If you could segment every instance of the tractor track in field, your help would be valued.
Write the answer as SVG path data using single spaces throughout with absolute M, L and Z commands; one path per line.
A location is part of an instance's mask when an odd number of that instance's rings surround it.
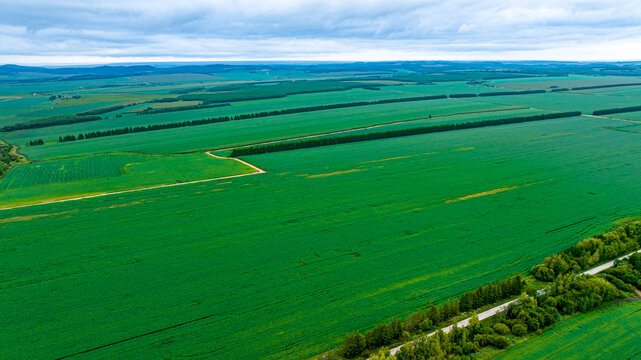
M 250 167 L 257 171 L 250 173 L 226 176 L 222 177 L 212 178 L 169 184 L 162 184 L 139 188 L 129 189 L 111 192 L 105 192 L 96 194 L 60 199 L 44 201 L 36 203 L 12 206 L 0 208 L 0 210 L 8 210 L 36 206 L 40 205 L 65 202 L 101 197 L 148 190 L 186 185 L 236 178 L 265 173 L 266 171 L 258 167 L 240 159 L 229 157 L 225 157 L 212 154 L 209 152 L 204 152 L 208 155 L 218 159 L 228 159 L 236 161 Z
M 423 120 L 436 119 L 454 116 L 472 114 L 492 112 L 496 112 L 513 110 L 534 109 L 520 106 L 508 106 L 504 107 L 482 110 L 464 112 L 449 114 L 408 119 L 389 122 L 345 129 L 309 135 L 273 140 L 265 142 L 253 143 L 222 148 L 218 149 L 219 148 L 212 149 L 209 151 L 227 151 L 245 147 L 266 145 L 289 141 L 293 141 L 338 134 L 381 127 L 386 126 Z

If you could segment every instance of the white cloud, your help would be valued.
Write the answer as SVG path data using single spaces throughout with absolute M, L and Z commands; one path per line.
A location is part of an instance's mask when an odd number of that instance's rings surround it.
M 268 60 L 272 59 L 363 60 L 436 59 L 539 59 L 562 60 L 640 60 L 641 10 L 634 1 L 607 2 L 588 0 L 485 0 L 420 1 L 416 0 L 311 0 L 307 1 L 263 0 L 203 0 L 181 1 L 103 0 L 87 1 L 0 0 L 0 63 L 18 62 L 97 62 L 130 61 L 125 59 L 157 59 Z

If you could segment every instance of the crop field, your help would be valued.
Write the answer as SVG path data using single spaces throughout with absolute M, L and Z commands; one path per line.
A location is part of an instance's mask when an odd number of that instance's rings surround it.
M 244 159 L 268 171 L 262 175 L 21 209 L 2 211 L 1 227 L 12 266 L 3 283 L 4 327 L 13 340 L 29 337 L 30 343 L 13 347 L 6 356 L 50 354 L 57 358 L 97 348 L 73 358 L 149 357 L 294 358 L 310 356 L 338 342 L 344 332 L 368 327 L 379 320 L 402 316 L 429 301 L 438 301 L 517 271 L 524 271 L 545 256 L 611 226 L 619 218 L 641 213 L 637 155 L 641 148 L 636 135 L 602 129 L 618 121 L 580 117 L 367 142 L 253 156 Z M 84 224 L 91 224 L 92 237 L 87 238 Z
M 454 99 L 443 99 L 394 104 L 371 105 L 360 107 L 328 110 L 268 117 L 165 130 L 64 143 L 56 143 L 24 148 L 23 153 L 33 159 L 46 159 L 112 151 L 120 151 L 162 154 L 229 147 L 264 141 L 314 134 L 397 121 L 464 112 L 481 111 L 506 107 L 477 102 Z M 50 128 L 25 131 L 16 131 L 6 137 L 15 143 L 28 142 L 27 134 L 41 134 Z M 84 124 L 67 125 L 80 130 Z
M 62 115 L 69 116 L 98 109 L 98 117 L 79 122 L 0 132 L 0 140 L 17 146 L 30 162 L 10 169 L 0 181 L 0 263 L 5 264 L 0 275 L 0 338 L 11 347 L 0 346 L 0 358 L 68 359 L 157 358 L 225 359 L 303 359 L 339 345 L 346 332 L 370 330 L 375 324 L 416 311 L 429 302 L 441 302 L 479 286 L 531 268 L 547 256 L 609 228 L 622 219 L 641 215 L 640 124 L 616 119 L 640 120 L 639 112 L 612 114 L 612 119 L 586 116 L 568 117 L 245 156 L 238 160 L 208 155 L 229 156 L 229 148 L 265 142 L 455 124 L 573 111 L 590 114 L 595 110 L 639 105 L 634 91 L 603 87 L 598 93 L 564 92 L 436 99 L 311 110 L 200 125 L 65 141 L 62 136 L 288 109 L 434 95 L 470 94 L 599 85 L 637 81 L 636 77 L 557 76 L 565 71 L 459 71 L 458 65 L 438 66 L 438 73 L 423 73 L 422 65 L 334 66 L 317 68 L 295 66 L 253 67 L 213 67 L 211 73 L 176 72 L 93 74 L 86 80 L 32 81 L 33 69 L 23 79 L 0 86 L 0 127 Z M 222 107 L 195 108 L 201 101 L 155 100 L 216 94 L 214 88 L 263 95 L 278 87 L 280 97 L 233 101 Z M 147 108 L 165 109 L 180 106 L 187 109 L 143 115 L 135 112 Z M 12 207 L 113 192 L 117 194 L 21 207 Z M 304 90 L 306 86 L 319 92 L 285 94 L 283 89 Z M 290 79 L 305 79 L 305 83 L 278 84 Z M 536 344 L 541 336 L 521 346 Z
M 531 107 L 540 109 L 561 111 L 570 109 L 590 114 L 595 110 L 630 106 L 639 104 L 633 98 L 620 96 L 612 96 L 597 94 L 560 93 L 531 94 L 527 95 L 516 95 L 496 96 L 484 98 L 473 98 L 473 101 L 481 101 L 494 104 L 509 105 L 518 105 L 526 107 Z
M 255 172 L 252 168 L 231 159 L 219 159 L 202 153 L 166 156 L 161 155 L 119 154 L 108 154 L 87 156 L 33 163 L 19 167 L 0 180 L 0 208 L 52 200 L 139 188 L 158 185 L 179 183 Z
M 492 81 L 496 86 L 519 90 L 550 90 L 556 88 L 572 88 L 611 85 L 641 83 L 641 78 L 637 77 L 624 78 L 612 76 L 594 77 L 596 76 L 567 76 L 563 77 L 549 77 L 518 79 L 504 79 Z M 606 88 L 594 89 L 577 90 L 583 92 L 608 92 L 613 90 Z
M 641 121 L 641 112 L 637 111 L 637 112 L 620 113 L 607 115 L 605 116 L 609 117 L 624 119 L 637 121 Z M 630 125 L 633 126 L 635 125 Z
M 446 85 L 415 85 L 382 87 L 380 91 L 375 91 L 363 89 L 354 89 L 343 91 L 293 95 L 282 98 L 234 102 L 224 107 L 192 110 L 137 116 L 126 113 L 147 107 L 172 106 L 185 106 L 184 102 L 154 104 L 150 103 L 145 103 L 110 114 L 108 119 L 80 125 L 71 125 L 12 134 L 7 134 L 7 138 L 16 143 L 24 143 L 34 137 L 42 137 L 50 141 L 55 139 L 59 136 L 84 131 L 91 131 L 128 126 L 136 126 L 194 120 L 211 117 L 224 116 L 301 107 L 361 101 L 374 101 L 378 100 L 431 95 L 446 95 L 452 93 L 481 92 L 460 82 Z M 64 106 L 60 107 L 56 115 L 64 114 L 68 115 L 73 113 L 127 101 L 127 95 L 123 93 L 117 94 L 94 94 L 84 95 L 80 99 L 60 101 Z M 70 106 L 65 104 L 81 104 L 88 99 L 95 99 L 101 97 L 115 101 L 110 103 L 101 103 L 92 107 L 85 105 L 81 107 Z M 32 115 L 27 118 L 8 118 L 6 123 L 1 125 L 7 125 L 40 117 Z M 153 98 L 148 94 L 142 95 L 138 94 L 134 96 L 132 100 L 139 101 Z M 41 97 L 42 106 L 51 107 L 49 100 Z M 123 118 L 114 118 L 115 113 L 123 114 Z M 167 97 L 170 95 L 161 95 L 155 94 L 155 98 Z M 25 107 L 16 103 L 12 108 Z M 481 91 L 494 91 L 486 88 Z
M 641 344 L 638 331 L 638 327 L 641 320 L 641 302 L 630 302 L 608 307 L 579 316 L 566 321 L 540 336 L 536 337 L 525 342 L 496 357 L 497 360 L 520 359 L 574 359 L 578 360 L 599 359 L 641 359 Z

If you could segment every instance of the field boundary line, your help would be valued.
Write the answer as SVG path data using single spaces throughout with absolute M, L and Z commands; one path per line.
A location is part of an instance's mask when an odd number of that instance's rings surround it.
M 40 205 L 73 201 L 94 198 L 142 191 L 163 188 L 194 184 L 242 177 L 266 173 L 266 171 L 258 167 L 240 159 L 229 157 L 224 157 L 215 155 L 208 152 L 204 152 L 208 155 L 220 159 L 234 160 L 250 167 L 256 171 L 251 173 L 234 175 L 184 182 L 169 184 L 162 184 L 139 188 L 129 189 L 112 192 L 105 192 L 97 194 L 61 199 L 51 200 L 30 204 L 19 205 L 0 208 L 0 211 L 4 210 L 8 210 L 28 207 Z
M 641 123 L 641 121 L 637 120 L 635 120 L 619 118 L 604 116 L 596 115 L 582 114 L 582 116 L 584 116 L 594 118 L 598 118 L 611 120 L 615 120 L 628 122 L 637 123 Z

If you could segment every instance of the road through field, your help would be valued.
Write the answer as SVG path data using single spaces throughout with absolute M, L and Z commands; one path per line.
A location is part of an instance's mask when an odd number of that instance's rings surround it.
M 627 258 L 636 253 L 641 253 L 641 249 L 626 255 L 581 273 L 580 275 L 594 275 L 604 270 L 614 266 L 616 262 Z M 482 320 L 486 319 L 506 310 L 509 306 L 511 304 L 519 299 L 514 299 L 478 314 L 478 319 Z M 468 326 L 471 316 L 455 324 L 459 328 Z M 406 343 L 390 349 L 390 354 L 394 355 L 405 345 L 410 343 Z M 454 328 L 454 324 L 441 329 L 444 333 L 448 333 Z M 537 291 L 540 296 L 545 293 L 545 288 Z M 428 334 L 425 338 L 432 336 L 438 332 L 436 331 Z
M 105 192 L 97 194 L 83 196 L 52 200 L 29 204 L 0 208 L 0 211 L 34 206 L 48 204 L 66 202 L 85 199 L 115 195 L 142 191 L 154 189 L 179 186 L 228 179 L 241 177 L 265 173 L 266 171 L 240 159 L 235 158 L 218 156 L 210 153 L 211 152 L 206 152 L 206 154 L 215 158 L 220 159 L 234 160 L 252 168 L 257 171 L 256 172 L 206 179 L 169 184 L 164 184 L 118 191 L 112 192 Z

